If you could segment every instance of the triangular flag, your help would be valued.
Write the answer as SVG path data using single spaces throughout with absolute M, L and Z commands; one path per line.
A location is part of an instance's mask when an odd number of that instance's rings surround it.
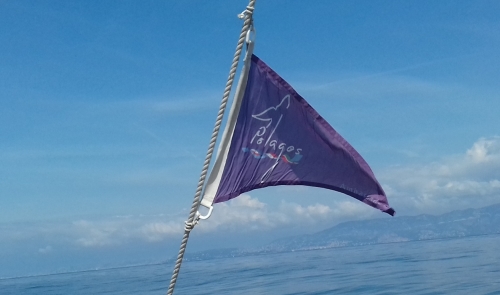
M 236 101 L 232 111 L 237 114 L 226 128 L 226 140 L 220 148 L 216 165 L 209 178 L 202 204 L 206 206 L 232 199 L 243 193 L 259 188 L 281 185 L 301 185 L 325 188 L 344 193 L 391 215 L 396 213 L 389 205 L 384 192 L 367 163 L 349 143 L 340 135 L 283 79 L 254 54 L 246 62 L 248 78 L 243 82 L 244 92 L 240 101 Z

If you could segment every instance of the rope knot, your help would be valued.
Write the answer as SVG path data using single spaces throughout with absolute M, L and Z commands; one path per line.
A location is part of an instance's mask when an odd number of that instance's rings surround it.
M 255 8 L 251 6 L 247 6 L 245 10 L 242 13 L 238 14 L 238 18 L 243 19 L 244 19 L 246 15 L 250 16 L 251 17 L 253 13 L 254 9 Z
M 185 232 L 189 232 L 194 228 L 197 223 L 198 225 L 199 220 L 198 219 L 194 219 L 196 220 L 192 220 L 194 221 L 192 222 L 185 221 Z

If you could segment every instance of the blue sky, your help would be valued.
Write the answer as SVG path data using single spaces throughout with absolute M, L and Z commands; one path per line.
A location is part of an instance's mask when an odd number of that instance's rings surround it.
M 1 1 L 0 6 L 0 210 L 0 261 L 0 276 L 156 261 L 170 257 L 176 252 L 201 169 L 242 22 L 235 16 L 245 8 L 247 1 Z M 452 210 L 489 205 L 500 201 L 500 56 L 500 4 L 495 1 L 274 1 L 257 1 L 255 13 L 256 54 L 282 76 L 361 153 L 374 170 L 398 215 L 437 214 Z M 296 187 L 280 187 L 255 191 L 215 208 L 214 216 L 193 231 L 192 250 L 265 242 L 292 233 L 314 232 L 345 220 L 388 217 L 342 194 L 319 189 Z

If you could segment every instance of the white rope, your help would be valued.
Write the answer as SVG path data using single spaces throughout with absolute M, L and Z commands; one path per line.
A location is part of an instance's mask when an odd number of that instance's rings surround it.
M 182 262 L 190 232 L 199 221 L 199 217 L 196 213 L 199 206 L 201 194 L 214 149 L 225 110 L 235 76 L 243 46 L 248 32 L 252 25 L 252 16 L 256 0 L 250 0 L 248 5 L 244 11 L 237 17 L 244 19 L 244 23 L 240 35 L 234 56 L 226 85 L 212 135 L 207 152 L 191 209 L 188 219 L 185 223 L 185 229 L 171 279 L 167 295 L 172 295 L 174 290 L 175 286 Z
M 238 14 L 238 18 L 243 19 L 244 19 L 246 15 L 247 17 L 247 15 L 251 17 L 253 13 L 254 9 L 254 7 L 253 7 L 249 4 L 246 8 L 242 13 Z

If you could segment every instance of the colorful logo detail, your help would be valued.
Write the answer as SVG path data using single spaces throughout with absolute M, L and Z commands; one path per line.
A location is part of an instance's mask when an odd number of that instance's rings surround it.
M 245 147 L 246 148 L 242 148 L 242 152 L 250 152 L 251 155 L 256 159 L 263 159 L 267 158 L 272 159 L 277 159 L 280 157 L 279 156 L 273 153 L 263 153 L 258 151 L 254 149 L 250 149 Z M 297 164 L 301 160 L 302 156 L 301 154 L 295 154 L 292 158 L 288 155 L 281 155 L 281 160 L 282 160 L 287 163 L 292 164 Z

